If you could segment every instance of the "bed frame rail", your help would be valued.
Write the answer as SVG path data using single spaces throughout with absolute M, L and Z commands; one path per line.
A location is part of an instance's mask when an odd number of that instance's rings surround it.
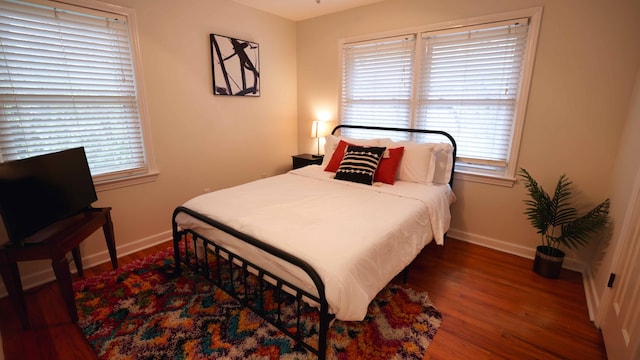
M 173 239 L 175 262 L 175 274 L 178 275 L 182 272 L 181 263 L 207 278 L 222 290 L 277 328 L 295 341 L 297 350 L 306 349 L 316 355 L 322 360 L 326 359 L 327 335 L 330 324 L 334 317 L 329 311 L 328 303 L 325 296 L 324 285 L 319 275 L 308 263 L 292 255 L 221 223 L 181 206 L 174 210 L 172 221 Z M 175 217 L 181 213 L 186 214 L 286 261 L 302 269 L 312 280 L 317 290 L 317 295 L 308 292 L 223 247 L 192 229 L 179 229 Z M 305 341 L 305 335 L 301 325 L 302 310 L 304 299 L 318 304 L 319 312 L 317 347 Z M 292 332 L 284 319 L 281 306 L 286 291 L 294 300 L 296 330 Z M 269 287 L 274 291 L 277 307 L 276 311 L 264 307 L 264 293 Z M 249 273 L 258 278 L 257 289 L 248 282 Z M 180 242 L 184 242 L 184 258 L 181 254 Z

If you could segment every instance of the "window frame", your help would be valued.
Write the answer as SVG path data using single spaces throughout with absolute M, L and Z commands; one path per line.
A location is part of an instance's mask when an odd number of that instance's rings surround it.
M 406 35 L 412 33 L 416 34 L 416 60 L 414 74 L 414 94 L 412 98 L 410 123 L 415 124 L 417 120 L 418 98 L 418 84 L 423 55 L 420 51 L 425 47 L 422 43 L 423 33 L 445 31 L 447 32 L 465 27 L 471 27 L 488 23 L 496 23 L 521 18 L 529 18 L 529 25 L 526 52 L 522 67 L 522 74 L 519 97 L 516 105 L 512 131 L 511 145 L 508 154 L 507 165 L 499 172 L 491 172 L 483 170 L 477 170 L 462 163 L 456 165 L 456 179 L 510 187 L 515 184 L 518 160 L 522 138 L 532 76 L 542 14 L 542 7 L 535 7 L 520 10 L 428 25 L 342 39 L 339 42 L 340 73 L 339 110 L 339 118 L 342 119 L 343 115 L 342 97 L 343 89 L 342 79 L 344 75 L 343 59 L 345 46 L 351 43 L 363 42 L 386 38 Z
M 90 14 L 95 11 L 113 14 L 120 17 L 127 17 L 128 26 L 127 26 L 131 50 L 131 56 L 135 77 L 136 98 L 138 107 L 140 133 L 143 145 L 144 153 L 145 167 L 133 170 L 123 170 L 92 176 L 97 193 L 98 192 L 134 185 L 155 181 L 159 174 L 155 164 L 151 140 L 150 122 L 147 108 L 142 70 L 142 65 L 138 35 L 137 17 L 134 9 L 124 7 L 92 0 L 21 0 L 28 3 L 71 9 L 75 11 Z

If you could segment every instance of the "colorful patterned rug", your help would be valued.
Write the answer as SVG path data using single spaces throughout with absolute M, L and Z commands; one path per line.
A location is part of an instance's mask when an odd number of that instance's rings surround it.
M 73 283 L 80 320 L 78 324 L 100 358 L 112 360 L 121 359 L 316 359 L 315 355 L 294 348 L 294 341 L 199 275 L 185 269 L 180 277 L 169 276 L 173 263 L 173 250 L 169 248 L 154 255 L 100 275 Z M 367 318 L 360 322 L 335 321 L 329 330 L 327 359 L 422 359 L 441 322 L 441 315 L 432 305 L 426 293 L 420 293 L 391 283 L 381 291 L 369 306 Z

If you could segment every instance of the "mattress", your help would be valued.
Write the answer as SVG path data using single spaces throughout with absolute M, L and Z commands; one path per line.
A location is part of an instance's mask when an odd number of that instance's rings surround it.
M 450 222 L 449 206 L 456 199 L 449 185 L 428 185 L 399 181 L 392 185 L 383 184 L 365 185 L 332 179 L 333 173 L 323 171 L 320 165 L 311 165 L 280 175 L 201 195 L 186 202 L 183 206 L 283 250 L 307 262 L 317 271 L 325 286 L 325 292 L 330 311 L 340 320 L 361 320 L 365 317 L 368 305 L 378 292 L 413 260 L 426 244 L 433 240 L 442 245 Z M 183 213 L 175 217 L 178 226 L 195 230 L 204 236 L 313 294 L 318 294 L 312 281 L 302 270 Z

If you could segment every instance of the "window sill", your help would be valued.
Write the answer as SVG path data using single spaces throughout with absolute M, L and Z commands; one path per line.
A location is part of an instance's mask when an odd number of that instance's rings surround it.
M 454 177 L 454 183 L 459 180 L 473 182 L 481 183 L 490 185 L 494 185 L 506 187 L 513 187 L 517 180 L 514 178 L 495 176 L 490 175 L 473 173 L 460 171 L 456 171 Z
M 121 188 L 152 182 L 158 178 L 159 174 L 160 173 L 156 170 L 149 172 L 145 174 L 110 180 L 106 180 L 95 184 L 96 192 L 106 191 Z

